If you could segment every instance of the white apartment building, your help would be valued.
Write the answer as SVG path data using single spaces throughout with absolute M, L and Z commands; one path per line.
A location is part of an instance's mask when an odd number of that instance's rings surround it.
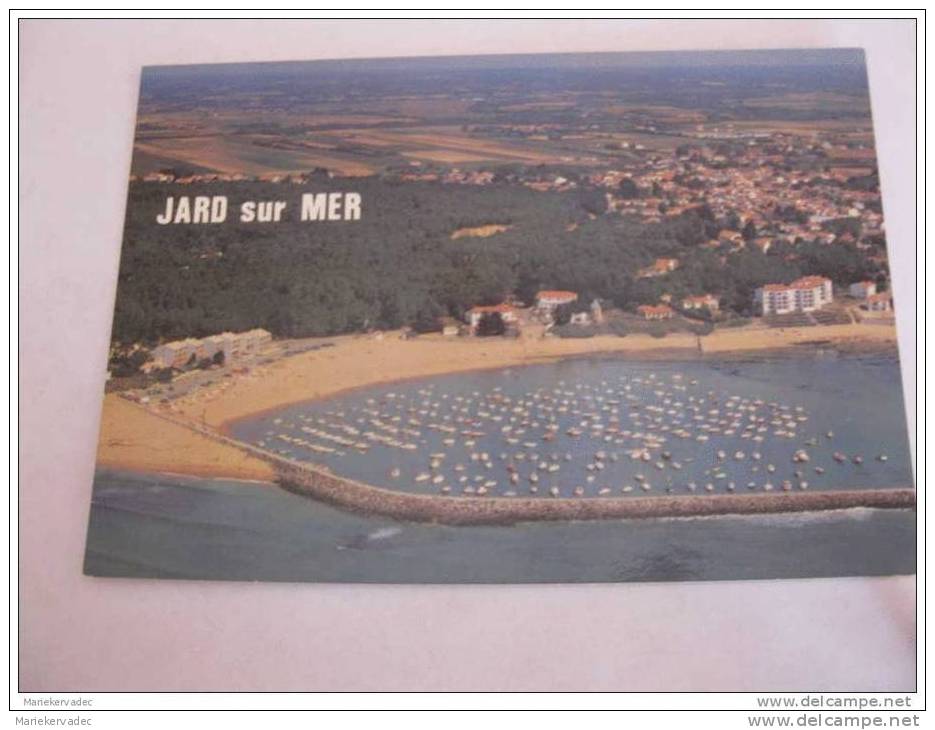
M 829 278 L 818 276 L 807 276 L 796 280 L 787 285 L 781 284 L 768 284 L 756 290 L 754 296 L 754 301 L 757 308 L 763 315 L 790 313 L 800 311 L 804 312 L 813 311 L 821 308 L 833 300 L 832 282 Z

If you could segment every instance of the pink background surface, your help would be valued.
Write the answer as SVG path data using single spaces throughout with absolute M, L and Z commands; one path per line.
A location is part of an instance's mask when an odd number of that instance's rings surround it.
M 83 577 L 81 568 L 124 211 L 140 66 L 144 64 L 499 52 L 613 51 L 649 49 L 863 46 L 867 49 L 911 434 L 915 435 L 915 48 L 913 24 L 902 21 L 561 21 L 389 21 L 24 21 L 20 27 L 20 513 L 20 690 L 41 690 L 888 690 L 911 691 L 915 685 L 915 578 L 570 586 L 356 586 L 119 580 Z

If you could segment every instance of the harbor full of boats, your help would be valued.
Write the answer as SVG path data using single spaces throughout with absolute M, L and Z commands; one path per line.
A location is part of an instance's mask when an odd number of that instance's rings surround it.
M 394 491 L 443 497 L 480 498 L 596 499 L 674 495 L 761 494 L 912 486 L 897 362 L 854 358 L 739 363 L 634 363 L 617 360 L 583 360 L 457 375 L 359 390 L 325 400 L 299 404 L 230 426 L 234 437 L 285 458 L 325 467 L 333 474 Z

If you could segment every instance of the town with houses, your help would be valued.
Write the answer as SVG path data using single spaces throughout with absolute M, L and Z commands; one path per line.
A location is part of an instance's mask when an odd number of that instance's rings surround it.
M 719 219 L 734 217 L 735 222 L 702 245 L 722 253 L 726 262 L 732 254 L 752 247 L 765 254 L 780 241 L 793 246 L 805 242 L 880 251 L 873 256 L 885 271 L 884 230 L 873 147 L 836 139 L 835 134 L 746 134 L 727 129 L 698 135 L 669 154 L 633 145 L 625 168 L 570 175 L 533 167 L 448 167 L 412 162 L 406 167 L 383 171 L 384 178 L 398 182 L 429 182 L 444 185 L 490 186 L 500 184 L 519 184 L 538 191 L 595 190 L 603 193 L 606 203 L 605 215 L 630 216 L 652 224 L 704 205 Z M 775 325 L 812 325 L 852 322 L 854 309 L 870 316 L 891 314 L 892 299 L 887 282 L 858 280 L 837 291 L 827 276 L 807 275 L 794 280 L 770 282 L 756 289 L 751 304 L 755 316 Z M 578 292 L 542 290 L 531 303 L 509 298 L 498 304 L 477 305 L 466 311 L 462 321 L 444 317 L 440 332 L 444 336 L 534 333 L 549 337 L 571 328 L 598 328 L 614 315 L 603 301 L 581 301 Z M 271 338 L 269 331 L 256 330 L 162 343 L 153 349 L 147 367 L 183 369 L 208 362 L 235 361 L 241 354 L 253 352 Z M 656 323 L 702 314 L 717 320 L 722 308 L 718 291 L 676 298 L 664 293 L 656 304 L 640 304 L 630 317 Z M 171 171 L 153 172 L 135 178 L 140 182 L 182 184 L 259 180 L 286 185 L 304 185 L 335 174 L 325 169 L 305 174 L 175 174 Z M 677 257 L 664 257 L 635 273 L 637 277 L 662 281 L 681 266 Z M 719 141 L 744 142 L 721 150 Z M 836 299 L 851 306 L 834 309 Z M 829 226 L 842 221 L 855 224 Z
M 514 300 L 494 305 L 478 305 L 466 311 L 463 323 L 446 317 L 440 333 L 443 337 L 497 335 L 550 336 L 561 318 L 558 313 L 563 309 L 569 311 L 564 324 L 580 328 L 599 326 L 605 323 L 604 309 L 600 301 L 580 302 L 578 292 L 542 289 L 530 305 Z M 183 371 L 216 366 L 241 366 L 256 362 L 260 354 L 284 354 L 272 349 L 273 335 L 265 329 L 256 328 L 245 332 L 225 332 L 201 338 L 187 338 L 160 344 L 151 349 L 141 370 L 145 373 L 164 371 Z M 768 284 L 755 291 L 757 309 L 765 317 L 779 315 L 804 315 L 818 313 L 835 301 L 832 283 L 827 277 L 806 276 L 786 284 Z M 716 315 L 719 309 L 719 297 L 707 294 L 685 297 L 677 302 L 666 296 L 658 305 L 640 305 L 636 311 L 637 317 L 647 322 L 671 320 L 681 312 L 703 310 Z M 877 292 L 875 282 L 860 281 L 853 284 L 841 296 L 861 310 L 870 313 L 891 313 L 891 295 L 887 292 Z M 800 319 L 785 320 L 789 325 L 831 324 L 841 320 L 821 318 L 811 322 Z M 485 325 L 491 318 L 502 326 L 485 332 Z M 408 329 L 403 336 L 412 336 Z
M 679 225 L 682 218 L 704 209 L 704 239 L 690 244 L 730 272 L 733 258 L 761 254 L 797 264 L 788 278 L 755 276 L 755 283 L 725 291 L 710 280 L 696 287 L 685 283 L 692 253 L 667 252 L 628 274 L 640 287 L 640 296 L 626 301 L 596 298 L 591 292 L 573 290 L 552 271 L 521 296 L 509 292 L 452 306 L 428 330 L 406 325 L 401 336 L 482 337 L 576 337 L 611 334 L 692 332 L 701 336 L 721 327 L 798 327 L 892 321 L 893 311 L 879 180 L 865 85 L 860 80 L 845 92 L 825 90 L 799 94 L 777 88 L 775 95 L 754 93 L 725 109 L 716 84 L 698 91 L 697 108 L 678 101 L 663 105 L 634 103 L 564 91 L 556 97 L 523 91 L 515 101 L 477 97 L 478 106 L 454 111 L 452 92 L 441 88 L 437 99 L 403 120 L 364 110 L 347 126 L 328 117 L 319 128 L 283 100 L 282 119 L 303 123 L 299 132 L 275 125 L 232 136 L 213 116 L 178 114 L 174 107 L 153 111 L 138 141 L 142 153 L 130 182 L 148 188 L 259 183 L 314 190 L 329 182 L 369 177 L 398 189 L 412 183 L 421 189 L 490 188 L 492 192 L 514 188 L 587 199 L 583 214 L 632 226 Z M 149 369 L 182 369 L 234 361 L 268 343 L 270 332 L 259 329 L 151 344 Z M 156 160 L 174 136 L 184 137 L 194 129 L 209 131 L 244 162 L 183 150 Z M 451 239 L 480 235 L 492 242 L 512 227 L 507 209 L 503 217 L 451 231 Z M 843 253 L 844 265 L 810 266 L 816 249 Z M 248 163 L 258 148 L 275 155 L 276 165 L 252 166 Z M 566 230 L 585 234 L 586 217 L 568 222 Z M 321 150 L 319 166 L 301 165 L 314 157 Z M 281 338 L 274 325 L 258 321 Z M 362 334 L 383 336 L 372 327 Z
M 854 143 L 849 135 L 818 131 L 809 135 L 742 131 L 727 127 L 699 130 L 670 153 L 638 145 L 620 144 L 629 156 L 622 168 L 560 173 L 547 166 L 446 166 L 417 161 L 384 170 L 381 177 L 392 182 L 427 182 L 449 185 L 488 186 L 516 183 L 538 191 L 592 190 L 602 192 L 606 201 L 605 214 L 636 218 L 646 223 L 656 223 L 705 205 L 717 220 L 733 218 L 734 222 L 702 245 L 727 255 L 753 247 L 765 254 L 780 241 L 794 246 L 803 242 L 852 247 L 866 252 L 877 248 L 869 257 L 885 269 L 884 228 L 872 141 Z M 756 300 L 760 315 L 819 310 L 834 299 L 828 284 L 819 287 L 809 276 L 795 282 L 774 282 L 757 291 Z M 304 186 L 336 173 L 322 169 L 307 173 L 270 173 L 254 176 L 221 173 L 176 175 L 170 169 L 133 177 L 142 182 L 179 184 L 254 181 Z M 637 275 L 647 278 L 665 276 L 679 267 L 678 258 L 660 258 Z M 891 299 L 878 291 L 860 297 L 867 310 L 884 311 L 891 307 Z M 717 310 L 716 292 L 685 301 L 684 308 Z M 555 133 L 555 129 L 522 129 L 525 135 Z M 665 317 L 663 309 L 646 310 L 647 319 Z

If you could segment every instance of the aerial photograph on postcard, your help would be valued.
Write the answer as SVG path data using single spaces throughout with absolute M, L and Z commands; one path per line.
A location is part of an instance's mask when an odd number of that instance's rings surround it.
M 909 575 L 916 571 L 916 500 L 894 318 L 894 306 L 864 53 L 858 49 L 778 51 L 509 55 L 143 67 L 84 563 L 85 574 L 109 577 L 388 583 L 536 583 L 723 580 Z

